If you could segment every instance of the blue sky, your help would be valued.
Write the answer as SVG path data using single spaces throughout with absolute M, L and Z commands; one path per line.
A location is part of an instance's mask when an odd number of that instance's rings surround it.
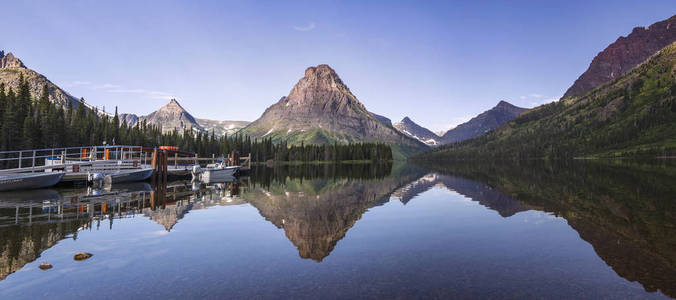
M 308 66 L 326 63 L 334 68 L 356 96 L 372 111 L 397 121 L 406 116 L 433 130 L 443 130 L 494 106 L 501 99 L 526 108 L 559 98 L 602 49 L 637 26 L 646 26 L 676 14 L 676 1 L 589 1 L 311 1 L 303 2 L 281 1 L 11 1 L 2 5 L 0 48 L 14 53 L 31 67 L 74 95 L 110 112 L 116 104 L 121 112 L 148 114 L 174 97 L 196 117 L 223 120 L 255 120 L 270 105 L 289 92 Z

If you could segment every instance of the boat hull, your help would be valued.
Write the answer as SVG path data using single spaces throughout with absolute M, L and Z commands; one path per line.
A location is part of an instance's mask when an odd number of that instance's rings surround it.
M 234 180 L 234 176 L 239 169 L 239 167 L 228 167 L 224 168 L 208 169 L 202 172 L 200 176 L 200 180 L 206 183 L 219 182 L 229 182 Z
M 104 180 L 106 184 L 111 184 L 127 182 L 133 182 L 144 181 L 148 179 L 152 176 L 153 172 L 153 168 L 145 168 L 147 169 L 131 170 L 124 170 L 112 173 L 106 175 Z
M 64 173 L 58 172 L 50 173 L 52 172 L 45 172 L 43 173 L 29 173 L 8 175 L 0 177 L 0 191 L 22 190 L 44 188 L 56 185 L 64 175 Z

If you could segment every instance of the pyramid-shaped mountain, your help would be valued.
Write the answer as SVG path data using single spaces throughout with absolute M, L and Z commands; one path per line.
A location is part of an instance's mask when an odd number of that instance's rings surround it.
M 436 134 L 428 129 L 423 127 L 412 121 L 409 117 L 405 117 L 399 122 L 394 124 L 394 127 L 401 132 L 426 144 L 430 146 L 435 146 L 440 144 L 440 137 Z
M 331 67 L 327 65 L 306 68 L 305 74 L 292 89 L 288 96 L 282 98 L 266 110 L 261 117 L 244 128 L 241 133 L 260 138 L 272 138 L 274 142 L 284 140 L 291 144 L 310 143 L 315 144 L 361 142 L 383 142 L 396 146 L 395 151 L 400 150 L 404 153 L 411 153 L 426 147 L 423 143 L 406 136 L 389 125 L 379 120 L 356 98 Z
M 177 130 L 180 132 L 186 129 L 203 130 L 194 117 L 181 106 L 176 99 L 172 99 L 169 103 L 157 110 L 146 116 L 139 118 L 140 120 L 144 120 L 148 123 L 162 126 L 163 132 Z

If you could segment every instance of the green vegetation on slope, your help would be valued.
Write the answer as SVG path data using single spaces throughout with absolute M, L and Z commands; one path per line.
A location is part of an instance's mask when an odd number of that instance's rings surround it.
M 500 128 L 486 135 L 460 143 L 441 147 L 431 152 L 420 155 L 417 159 L 437 160 L 454 159 L 485 159 L 489 158 L 510 159 L 592 157 L 651 156 L 672 156 L 676 154 L 676 44 L 668 46 L 629 73 L 582 96 L 548 104 L 532 109 Z

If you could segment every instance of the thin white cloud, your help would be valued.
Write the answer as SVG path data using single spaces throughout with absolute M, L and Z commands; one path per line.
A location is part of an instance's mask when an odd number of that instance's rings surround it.
M 297 31 L 301 31 L 303 32 L 310 31 L 314 29 L 315 29 L 316 25 L 314 22 L 310 22 L 306 25 L 302 26 L 293 26 L 293 29 Z
M 90 89 L 94 90 L 98 90 L 109 93 L 134 94 L 146 97 L 146 98 L 164 100 L 168 100 L 173 98 L 177 98 L 174 93 L 161 91 L 144 89 L 131 89 L 125 88 L 120 85 L 109 83 L 99 84 L 95 84 L 90 82 L 82 81 L 74 81 L 67 86 L 86 86 Z
M 152 90 L 142 89 L 130 89 L 117 88 L 113 89 L 109 89 L 105 91 L 112 93 L 119 93 L 134 94 L 143 95 L 153 99 L 163 99 L 167 100 L 176 97 L 173 93 Z
M 92 89 L 109 89 L 120 88 L 120 86 L 118 85 L 107 83 L 105 83 L 105 84 L 93 86 Z
M 544 97 L 544 95 L 536 93 L 533 93 L 529 95 L 532 98 L 540 98 Z
M 64 84 L 64 86 L 69 87 L 84 86 L 92 84 L 90 83 L 92 82 L 84 81 L 74 81 Z

